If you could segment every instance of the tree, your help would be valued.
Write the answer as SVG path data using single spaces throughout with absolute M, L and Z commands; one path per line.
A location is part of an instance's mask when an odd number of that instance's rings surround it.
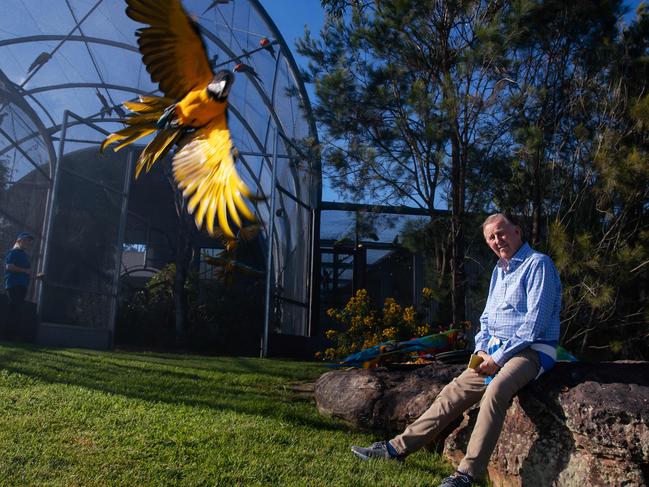
M 602 84 L 595 103 L 586 104 L 591 118 L 590 137 L 586 129 L 575 137 L 579 148 L 573 157 L 577 175 L 572 182 L 573 191 L 567 194 L 551 227 L 549 245 L 564 280 L 564 340 L 577 346 L 582 353 L 604 353 L 610 357 L 645 358 L 649 355 L 649 308 L 646 301 L 649 288 L 649 160 L 649 98 L 646 94 L 648 69 L 644 57 L 649 45 L 649 14 L 641 7 L 635 21 L 621 33 L 610 61 L 606 83 Z
M 452 210 L 447 240 L 439 242 L 439 226 L 420 230 L 417 244 L 427 236 L 444 251 L 431 253 L 437 257 L 440 276 L 450 271 L 454 321 L 463 316 L 464 278 L 463 265 L 466 249 L 467 221 L 482 212 L 505 209 L 523 216 L 533 244 L 553 256 L 564 282 L 563 341 L 586 354 L 605 351 L 611 356 L 646 357 L 649 352 L 649 308 L 646 303 L 649 292 L 649 101 L 647 94 L 649 34 L 649 15 L 641 4 L 635 21 L 621 30 L 619 20 L 624 11 L 622 0 L 591 0 L 579 2 L 516 0 L 498 2 L 322 0 L 331 15 L 318 44 L 307 35 L 299 49 L 313 61 L 307 78 L 316 85 L 316 119 L 326 133 L 323 159 L 339 189 L 354 197 L 413 204 L 428 209 L 434 223 L 435 210 L 446 203 Z
M 572 177 L 575 151 L 592 130 L 592 125 L 599 123 L 585 107 L 592 105 L 601 93 L 601 87 L 607 84 L 606 73 L 617 31 L 616 24 L 622 9 L 621 0 L 591 0 L 578 2 L 518 0 L 513 2 L 505 22 L 508 28 L 511 51 L 505 67 L 505 75 L 510 81 L 504 88 L 506 96 L 502 109 L 507 113 L 511 151 L 502 157 L 510 160 L 507 184 L 493 185 L 496 193 L 495 199 L 500 207 L 528 217 L 530 224 L 529 236 L 533 245 L 540 245 L 546 226 L 545 219 L 556 212 L 563 193 L 572 186 L 564 184 Z
M 450 231 L 445 245 L 450 248 L 448 266 L 437 270 L 442 276 L 450 272 L 453 321 L 459 322 L 465 319 L 464 297 L 465 221 L 468 200 L 467 188 L 476 187 L 470 181 L 480 177 L 480 164 L 491 157 L 504 135 L 498 125 L 504 113 L 498 107 L 500 88 L 505 82 L 498 71 L 507 45 L 501 20 L 506 4 L 499 1 L 420 1 L 416 0 L 367 2 L 324 0 L 323 4 L 333 15 L 329 17 L 317 43 L 307 34 L 298 44 L 298 51 L 312 60 L 305 79 L 314 84 L 317 97 L 313 112 L 324 135 L 322 155 L 325 167 L 339 191 L 357 200 L 369 199 L 387 204 L 408 204 L 426 208 L 433 218 L 440 206 L 451 208 Z

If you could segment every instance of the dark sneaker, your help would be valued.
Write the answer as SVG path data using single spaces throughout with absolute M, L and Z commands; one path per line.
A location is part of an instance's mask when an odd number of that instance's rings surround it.
M 351 446 L 351 450 L 354 455 L 364 460 L 376 459 L 397 460 L 401 461 L 404 457 L 391 455 L 387 448 L 387 441 L 374 442 L 370 447 Z
M 473 485 L 473 480 L 471 476 L 464 474 L 458 472 L 452 476 L 446 477 L 438 487 L 469 487 Z

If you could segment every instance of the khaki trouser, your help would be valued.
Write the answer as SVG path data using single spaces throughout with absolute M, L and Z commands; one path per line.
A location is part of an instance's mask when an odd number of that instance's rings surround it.
M 443 388 L 430 407 L 401 434 L 389 441 L 399 455 L 408 455 L 432 442 L 441 431 L 471 406 L 482 399 L 476 423 L 470 438 L 466 454 L 457 469 L 477 479 L 485 474 L 490 457 L 494 449 L 501 431 L 507 409 L 514 394 L 521 388 L 537 376 L 540 365 L 538 353 L 528 348 L 513 357 L 503 366 L 488 386 L 484 384 L 485 376 L 479 374 L 469 368 Z

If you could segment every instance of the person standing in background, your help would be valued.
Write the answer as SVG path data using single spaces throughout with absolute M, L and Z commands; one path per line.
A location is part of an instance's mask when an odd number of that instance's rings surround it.
M 5 260 L 5 287 L 9 302 L 9 308 L 7 317 L 7 321 L 5 325 L 7 330 L 18 330 L 21 322 L 23 304 L 27 293 L 31 276 L 31 264 L 27 253 L 33 244 L 34 236 L 26 232 L 22 232 L 16 237 L 16 241 L 13 247 L 7 254 Z M 38 274 L 37 278 L 43 277 Z

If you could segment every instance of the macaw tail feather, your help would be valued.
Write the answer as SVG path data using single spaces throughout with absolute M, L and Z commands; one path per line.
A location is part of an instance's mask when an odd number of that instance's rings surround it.
M 147 145 L 140 155 L 136 167 L 135 177 L 138 177 L 143 168 L 146 168 L 146 172 L 148 172 L 156 161 L 167 153 L 182 134 L 182 130 L 177 128 L 171 129 L 161 129 L 153 140 Z
M 558 345 L 556 351 L 556 361 L 567 362 L 577 362 L 578 360 L 575 356 L 570 353 L 570 352 L 560 345 Z
M 156 161 L 167 153 L 182 134 L 182 130 L 175 128 L 159 129 L 157 122 L 168 107 L 174 104 L 174 100 L 170 98 L 151 96 L 140 96 L 139 101 L 126 101 L 122 105 L 130 111 L 126 119 L 122 120 L 126 127 L 108 136 L 102 143 L 100 147 L 100 152 L 113 143 L 118 143 L 113 150 L 117 151 L 138 140 L 153 133 L 158 132 L 154 138 L 143 150 L 137 162 L 135 175 L 136 179 L 144 168 L 148 172 Z
M 130 126 L 109 135 L 102 143 L 100 147 L 100 152 L 103 152 L 107 146 L 115 142 L 123 141 L 113 149 L 117 151 L 129 144 L 141 138 L 153 133 L 158 129 L 155 127 L 146 127 L 137 125 L 139 126 Z

